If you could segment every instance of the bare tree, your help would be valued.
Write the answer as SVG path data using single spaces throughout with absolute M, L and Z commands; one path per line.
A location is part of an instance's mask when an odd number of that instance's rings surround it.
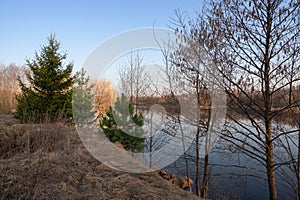
M 98 120 L 101 120 L 103 116 L 105 116 L 107 110 L 113 103 L 116 97 L 116 92 L 114 88 L 113 89 L 112 84 L 110 81 L 103 79 L 99 81 L 93 81 L 91 82 L 95 85 L 94 88 L 95 92 L 94 93 L 94 105 Z
M 177 35 L 178 36 L 176 44 L 167 44 L 165 48 L 160 47 L 164 56 L 166 78 L 169 85 L 169 92 L 167 102 L 170 105 L 180 104 L 178 108 L 176 106 L 172 109 L 170 115 L 179 126 L 179 132 L 182 136 L 182 143 L 184 150 L 186 147 L 186 136 L 194 141 L 192 149 L 196 153 L 189 154 L 188 152 L 184 152 L 182 157 L 185 164 L 185 172 L 188 177 L 194 176 L 190 172 L 190 163 L 194 162 L 196 171 L 195 178 L 196 194 L 207 200 L 208 195 L 209 164 L 208 153 L 212 146 L 212 140 L 208 134 L 210 126 L 211 105 L 208 82 L 207 64 L 208 66 L 210 64 L 206 53 L 203 49 L 203 45 L 197 44 L 191 35 L 190 29 L 186 28 L 184 18 L 178 11 L 176 14 L 176 19 L 173 20 Z M 204 172 L 202 184 L 200 184 L 201 158 L 204 154 Z M 187 124 L 195 128 L 190 134 L 186 135 L 183 126 Z M 201 137 L 205 142 L 204 144 L 200 144 Z M 200 113 L 200 108 L 201 107 L 202 113 Z
M 183 126 L 183 121 L 180 110 L 184 110 L 178 101 L 177 95 L 181 95 L 185 93 L 185 88 L 183 82 L 180 81 L 179 75 L 176 70 L 174 70 L 172 56 L 174 52 L 174 48 L 172 42 L 173 41 L 165 41 L 164 40 L 162 44 L 160 40 L 156 42 L 160 45 L 160 49 L 163 56 L 163 61 L 165 66 L 161 70 L 162 72 L 161 77 L 167 85 L 164 88 L 162 93 L 158 93 L 164 104 L 166 109 L 166 113 L 171 120 L 169 126 L 171 127 L 165 131 L 168 134 L 180 134 L 181 144 L 175 144 L 178 145 L 182 145 L 182 148 L 185 149 L 187 148 L 186 139 L 187 135 L 184 133 Z M 185 173 L 188 180 L 191 178 L 189 167 L 188 156 L 186 151 L 184 151 L 182 157 L 184 161 Z M 192 191 L 192 186 L 190 181 L 188 181 L 188 187 L 191 193 Z M 188 104 L 186 111 L 190 108 Z M 174 162 L 176 168 L 176 162 Z
M 17 103 L 14 96 L 20 92 L 20 90 L 18 82 L 18 77 L 19 77 L 23 80 L 25 77 L 24 73 L 26 68 L 17 66 L 14 64 L 9 64 L 8 66 L 2 65 L 4 66 L 0 66 L 0 112 L 5 113 L 7 114 L 12 112 L 16 107 Z
M 196 169 L 195 181 L 196 189 L 196 194 L 199 196 L 207 196 L 205 195 L 201 195 L 201 190 L 206 194 L 207 188 L 207 184 L 203 184 L 203 188 L 201 189 L 200 180 L 200 172 L 201 168 L 200 163 L 200 137 L 203 137 L 205 135 L 203 130 L 204 126 L 206 130 L 208 130 L 209 118 L 209 112 L 207 118 L 201 118 L 200 114 L 200 106 L 210 106 L 209 103 L 205 97 L 203 98 L 204 93 L 208 98 L 208 90 L 205 82 L 202 76 L 204 74 L 201 68 L 202 63 L 202 59 L 199 59 L 197 55 L 189 48 L 180 47 L 175 53 L 173 63 L 177 72 L 177 76 L 183 75 L 178 79 L 188 82 L 188 90 L 189 97 L 193 92 L 195 95 L 195 101 L 197 101 L 193 104 L 197 106 L 194 109 L 199 111 L 195 116 L 185 116 L 190 124 L 196 127 L 195 140 L 195 147 L 196 153 L 195 157 Z M 208 161 L 208 154 L 205 155 L 204 172 L 204 183 L 207 183 Z M 202 99 L 205 99 L 208 105 L 204 105 Z M 202 50 L 198 49 L 195 51 L 199 52 Z M 196 47 L 194 44 L 194 51 Z
M 275 96 L 293 83 L 299 80 L 300 77 L 288 80 L 285 77 L 291 77 L 295 73 L 299 73 L 299 66 L 292 63 L 299 63 L 299 57 L 295 57 L 300 50 L 299 39 L 300 32 L 299 25 L 300 2 L 296 0 L 283 1 L 277 0 L 267 0 L 261 1 L 249 0 L 245 1 L 233 0 L 227 0 L 225 1 L 215 1 L 211 3 L 210 11 L 207 14 L 205 21 L 207 28 L 203 29 L 194 29 L 194 34 L 199 36 L 200 41 L 204 41 L 206 48 L 218 65 L 219 71 L 223 76 L 224 80 L 224 84 L 229 100 L 229 106 L 243 116 L 249 120 L 249 126 L 232 115 L 228 117 L 234 122 L 235 126 L 232 126 L 223 138 L 230 142 L 246 154 L 265 166 L 268 180 L 269 194 L 269 199 L 277 199 L 277 194 L 275 176 L 275 166 L 274 143 L 278 138 L 289 133 L 280 133 L 274 132 L 274 118 L 280 113 L 295 106 L 295 102 L 290 101 L 280 107 L 274 107 Z
M 132 51 L 129 56 L 127 60 L 125 60 L 125 61 L 119 70 L 119 74 L 121 85 L 121 89 L 120 87 L 121 93 L 122 93 L 126 94 L 129 98 L 131 103 L 136 106 L 135 107 L 135 113 L 137 110 L 137 105 L 140 97 L 144 96 L 151 95 L 151 91 L 149 94 L 149 91 L 151 87 L 151 80 L 149 76 L 142 66 L 143 61 L 141 53 L 138 51 L 136 52 Z
M 176 17 L 173 21 L 173 26 L 178 37 L 176 49 L 172 57 L 173 70 L 175 70 L 177 75 L 177 80 L 181 80 L 181 87 L 185 86 L 184 90 L 188 91 L 189 95 L 194 94 L 195 101 L 193 105 L 195 106 L 194 111 L 194 115 L 189 117 L 185 116 L 188 120 L 190 124 L 196 127 L 194 138 L 195 145 L 194 150 L 197 155 L 189 155 L 195 163 L 196 172 L 195 176 L 196 194 L 202 198 L 208 199 L 208 186 L 210 174 L 209 163 L 209 153 L 211 150 L 217 139 L 214 135 L 213 131 L 220 131 L 220 124 L 216 121 L 216 117 L 220 119 L 225 118 L 225 113 L 226 107 L 224 107 L 226 96 L 220 85 L 219 79 L 222 78 L 215 72 L 217 71 L 212 60 L 208 55 L 204 40 L 198 35 L 197 31 L 206 29 L 203 23 L 203 18 L 199 17 L 194 21 L 183 13 L 176 11 Z M 202 184 L 201 182 L 201 158 L 203 158 L 203 167 Z M 201 138 L 204 142 L 200 143 Z
M 274 104 L 287 88 L 291 95 L 293 83 L 299 81 L 299 69 L 299 54 L 300 48 L 299 37 L 300 33 L 299 24 L 300 2 L 296 0 L 283 1 L 277 0 L 267 0 L 258 2 L 254 0 L 241 1 L 237 0 L 228 0 L 224 1 L 212 1 L 210 6 L 204 14 L 200 13 L 195 21 L 180 22 L 177 31 L 184 35 L 184 42 L 188 39 L 190 44 L 186 47 L 191 51 L 193 46 L 203 46 L 217 65 L 217 69 L 222 76 L 224 89 L 227 93 L 229 110 L 228 115 L 231 122 L 226 134 L 221 134 L 222 138 L 230 143 L 246 155 L 265 166 L 269 189 L 269 199 L 277 199 L 277 194 L 275 176 L 275 167 L 282 164 L 274 152 L 274 143 L 282 137 L 289 135 L 289 131 L 275 131 L 274 119 L 280 114 L 296 106 L 297 102 L 293 100 L 289 94 L 289 101 L 279 104 Z M 182 59 L 183 63 L 189 58 L 185 55 Z M 191 75 L 195 69 L 190 68 L 192 72 L 187 73 Z M 241 117 L 249 121 L 240 120 Z

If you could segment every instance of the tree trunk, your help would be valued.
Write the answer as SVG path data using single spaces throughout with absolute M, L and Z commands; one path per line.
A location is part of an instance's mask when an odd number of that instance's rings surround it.
M 149 140 L 150 146 L 150 151 L 149 149 L 150 153 L 150 167 L 152 167 L 152 153 L 153 143 L 152 145 L 153 141 L 153 137 L 152 139 L 153 133 L 152 135 L 153 128 L 152 124 L 153 126 L 153 114 L 151 111 L 150 116 L 151 114 L 150 119 L 150 142 Z
M 200 197 L 201 193 L 200 192 L 200 155 L 198 154 L 200 154 L 199 150 L 200 152 L 199 146 L 199 142 L 200 132 L 199 127 L 198 125 L 196 136 L 196 145 L 195 143 L 196 147 L 196 172 L 195 183 L 196 191 L 196 195 Z
M 185 163 L 186 172 L 187 180 L 189 180 L 190 176 L 189 169 L 189 165 L 186 151 L 184 151 L 183 155 Z M 182 141 L 183 149 L 186 149 L 184 138 L 183 129 L 181 123 L 180 117 L 181 116 L 177 115 L 177 119 L 179 123 L 180 131 L 182 135 Z M 191 181 L 188 181 L 189 191 L 192 192 L 192 188 L 190 182 Z
M 277 196 L 275 176 L 274 159 L 273 151 L 272 130 L 272 120 L 270 117 L 272 109 L 272 98 L 270 86 L 271 85 L 270 80 L 270 68 L 271 70 L 270 61 L 270 46 L 272 35 L 271 36 L 272 20 L 272 4 L 271 0 L 267 0 L 267 10 L 266 33 L 265 47 L 264 64 L 264 70 L 263 78 L 265 89 L 263 92 L 265 107 L 264 115 L 264 119 L 266 134 L 266 164 L 268 181 L 269 191 L 269 199 L 272 200 L 277 200 Z
M 196 79 L 196 85 L 197 103 L 197 108 L 199 112 L 198 114 L 197 112 L 197 125 L 196 142 L 196 178 L 195 177 L 196 192 L 197 196 L 201 197 L 200 179 L 200 167 L 201 169 L 200 162 L 200 149 L 199 145 L 200 133 L 201 129 L 200 128 L 200 107 L 201 103 L 200 101 L 201 95 L 199 89 L 200 84 L 199 81 L 199 74 L 198 72 Z
M 211 106 L 211 102 L 208 102 L 209 110 L 209 114 L 207 122 L 206 132 L 205 147 L 205 151 L 204 166 L 204 170 L 202 186 L 201 191 L 201 198 L 205 199 L 204 200 L 208 199 L 208 189 L 209 171 L 209 151 L 211 147 L 210 135 L 208 135 L 209 131 L 209 129 L 211 118 L 211 108 L 212 110 Z M 206 90 L 205 98 L 209 97 L 208 96 L 208 94 Z
M 204 198 L 202 199 L 207 200 L 208 198 L 208 184 L 209 174 L 208 170 L 209 172 L 208 163 L 209 159 L 208 158 L 208 154 L 206 154 L 204 162 L 204 168 L 203 181 L 201 191 L 201 198 Z
M 267 145 L 266 150 L 266 164 L 268 181 L 269 191 L 269 199 L 272 200 L 276 200 L 277 198 L 277 194 L 275 176 L 274 159 L 273 152 L 272 133 L 272 128 L 271 123 L 270 121 L 266 121 L 266 130 L 267 134 L 266 145 Z

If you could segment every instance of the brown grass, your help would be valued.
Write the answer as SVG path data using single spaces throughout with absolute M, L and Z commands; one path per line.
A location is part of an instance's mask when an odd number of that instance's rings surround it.
M 74 128 L 61 124 L 19 124 L 19 122 L 8 115 L 0 115 L 0 195 L 1 199 L 72 199 L 197 199 L 196 197 L 164 180 L 155 173 L 139 174 L 133 174 L 117 171 L 107 167 L 92 157 L 88 151 L 83 146 Z

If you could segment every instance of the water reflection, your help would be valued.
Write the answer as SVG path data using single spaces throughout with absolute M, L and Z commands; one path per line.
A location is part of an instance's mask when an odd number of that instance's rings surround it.
M 220 199 L 224 197 L 231 199 L 268 199 L 268 189 L 266 171 L 265 166 L 260 162 L 251 158 L 240 151 L 224 140 L 220 139 L 209 154 L 209 197 L 212 199 Z M 297 184 L 297 180 L 288 162 L 290 158 L 284 148 L 287 144 L 295 156 L 299 147 L 295 143 L 298 139 L 298 129 L 286 124 L 274 124 L 274 136 L 283 132 L 290 131 L 289 137 L 281 140 L 274 144 L 275 163 L 285 163 L 276 167 L 276 176 L 278 195 L 278 199 L 296 199 L 296 191 L 295 184 Z M 162 112 L 145 112 L 145 125 L 144 129 L 148 134 L 145 151 L 146 152 L 154 151 L 162 148 L 172 140 L 175 135 L 180 135 L 178 124 L 173 118 Z M 178 177 L 186 176 L 186 167 L 184 158 L 181 154 L 179 158 L 164 168 Z M 147 165 L 154 165 L 162 159 L 166 161 L 165 163 L 170 162 L 178 155 L 176 150 L 182 146 L 180 139 L 173 144 L 173 149 L 167 153 L 166 152 L 155 160 L 150 163 L 150 158 L 144 160 Z M 196 168 L 195 157 L 196 159 L 196 150 L 195 143 L 193 140 L 186 152 L 186 156 L 188 159 L 189 172 L 192 179 L 195 180 Z M 194 126 L 184 123 L 185 129 L 190 133 L 184 136 L 192 139 L 196 129 Z M 204 135 L 200 138 L 200 145 L 204 146 L 205 140 Z M 203 170 L 203 158 L 200 165 Z M 201 177 L 201 181 L 203 177 L 203 171 L 200 172 Z M 252 125 L 248 122 L 244 121 L 245 124 Z M 195 193 L 195 184 L 192 189 Z

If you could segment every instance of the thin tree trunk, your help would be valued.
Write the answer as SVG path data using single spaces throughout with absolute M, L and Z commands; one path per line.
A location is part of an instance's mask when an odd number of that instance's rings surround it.
M 200 155 L 198 154 L 200 154 L 199 150 L 200 152 L 199 146 L 200 132 L 199 127 L 198 125 L 196 136 L 196 145 L 195 143 L 196 147 L 196 174 L 195 181 L 196 191 L 196 195 L 200 197 L 201 193 L 200 188 L 200 166 L 201 168 L 200 163 Z
M 209 164 L 208 166 L 209 157 L 207 153 L 204 160 L 204 168 L 203 181 L 201 191 L 201 198 L 204 198 L 202 199 L 207 200 L 208 198 L 208 187 L 209 171 Z
M 190 178 L 189 169 L 189 165 L 187 155 L 185 150 L 183 156 L 184 157 L 186 170 L 187 180 L 189 188 L 189 191 L 192 192 L 192 188 L 189 180 Z M 181 123 L 180 117 L 181 116 L 177 115 L 177 119 L 179 123 L 180 131 L 182 135 L 182 144 L 184 149 L 186 149 L 186 145 L 185 144 L 183 130 Z
M 277 194 L 275 176 L 274 159 L 273 152 L 272 133 L 272 128 L 271 123 L 270 121 L 266 123 L 267 132 L 267 136 L 266 145 L 267 145 L 266 150 L 266 160 L 267 172 L 269 191 L 269 199 L 272 200 L 276 200 L 277 198 Z
M 270 91 L 269 72 L 269 65 L 268 61 L 266 65 L 265 78 L 265 83 L 266 89 L 264 95 L 265 93 L 265 117 L 264 122 L 265 120 L 266 138 L 266 164 L 268 181 L 269 191 L 269 196 L 270 200 L 276 200 L 277 198 L 277 194 L 275 177 L 274 158 L 273 152 L 273 148 L 272 133 L 273 135 L 272 126 L 272 122 L 270 118 L 270 114 L 272 106 L 271 99 Z
M 204 200 L 208 199 L 208 189 L 209 171 L 209 150 L 211 147 L 210 139 L 210 135 L 208 135 L 211 118 L 211 104 L 209 101 L 209 113 L 206 130 L 206 134 L 205 149 L 204 167 L 203 181 L 201 191 L 201 198 L 206 199 Z M 206 93 L 205 97 L 207 98 L 208 96 Z
M 152 167 L 152 147 L 153 143 L 152 145 L 153 141 L 153 137 L 152 139 L 153 134 L 152 133 L 153 129 L 152 125 L 153 121 L 153 114 L 151 111 L 150 116 L 151 114 L 150 121 L 150 142 L 149 140 L 150 144 L 150 167 Z
M 270 80 L 270 55 L 269 57 L 270 49 L 271 36 L 272 20 L 272 5 L 271 0 L 267 0 L 267 10 L 266 33 L 265 50 L 264 61 L 264 68 L 265 66 L 263 79 L 265 87 L 265 90 L 263 91 L 265 107 L 264 118 L 266 133 L 266 164 L 268 181 L 269 191 L 269 199 L 272 200 L 277 200 L 277 196 L 275 176 L 274 159 L 273 151 L 272 130 L 272 122 L 270 118 L 270 114 L 272 110 L 272 98 L 270 86 L 271 85 Z
M 199 145 L 200 133 L 200 113 L 197 113 L 197 125 L 196 142 L 196 178 L 195 177 L 196 192 L 197 196 L 201 197 L 200 179 L 200 167 L 201 169 L 200 162 L 200 149 Z M 199 74 L 197 74 L 196 81 L 196 85 L 197 103 L 197 108 L 199 112 L 200 110 L 200 99 L 201 95 L 199 89 L 200 84 L 199 81 Z

